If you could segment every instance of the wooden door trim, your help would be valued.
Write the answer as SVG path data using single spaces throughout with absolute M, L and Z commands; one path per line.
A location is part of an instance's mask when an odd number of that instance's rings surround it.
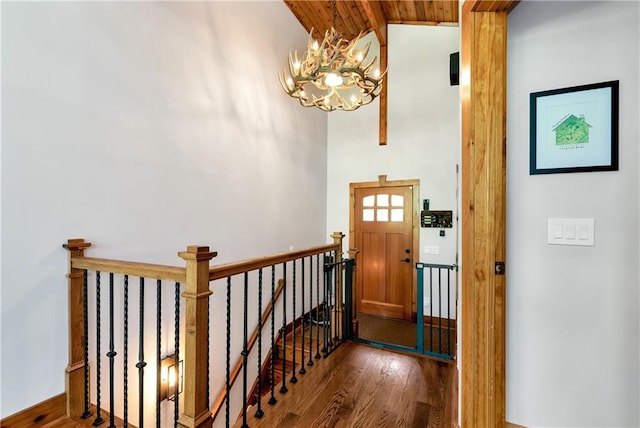
M 411 179 L 387 181 L 386 175 L 379 175 L 378 181 L 362 182 L 349 183 L 350 192 L 349 215 L 349 250 L 356 250 L 355 245 L 355 193 L 356 189 L 369 188 L 378 188 L 402 186 L 412 186 L 412 199 L 413 203 L 412 216 L 412 252 L 414 263 L 419 261 L 419 213 L 420 179 Z M 415 270 L 412 274 L 411 305 L 411 311 L 416 312 L 417 276 Z
M 495 262 L 505 261 L 505 237 L 506 213 L 505 206 L 506 164 L 506 56 L 507 14 L 516 2 L 487 2 L 466 0 L 462 5 L 461 30 L 462 174 L 462 198 L 461 321 L 461 422 L 463 428 L 479 426 L 495 427 L 505 426 L 506 406 L 505 371 L 505 340 L 506 322 L 505 275 L 495 275 Z

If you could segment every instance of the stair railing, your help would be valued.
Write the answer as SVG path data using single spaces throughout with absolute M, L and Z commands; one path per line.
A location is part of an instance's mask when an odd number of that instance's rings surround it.
M 71 239 L 64 246 L 69 252 L 68 292 L 69 296 L 69 364 L 66 371 L 67 416 L 73 418 L 94 419 L 93 424 L 97 426 L 105 422 L 102 416 L 102 342 L 101 335 L 103 278 L 108 277 L 108 310 L 109 350 L 105 355 L 109 362 L 108 411 L 109 427 L 115 427 L 117 422 L 125 425 L 152 426 L 145 419 L 145 404 L 155 400 L 155 427 L 168 426 L 161 418 L 162 412 L 168 410 L 161 403 L 164 399 L 160 380 L 162 376 L 162 347 L 172 348 L 174 367 L 180 366 L 180 348 L 184 347 L 183 371 L 180 375 L 184 386 L 182 413 L 179 409 L 180 399 L 177 392 L 173 398 L 173 425 L 184 427 L 203 427 L 212 425 L 208 403 L 203 399 L 208 377 L 208 334 L 209 262 L 216 254 L 207 247 L 191 246 L 178 255 L 186 261 L 186 267 L 179 267 L 84 257 L 84 250 L 92 245 L 82 239 Z M 130 313 L 129 302 L 130 277 L 137 277 L 140 283 L 136 290 L 139 298 L 139 306 L 136 314 L 139 322 L 137 342 L 138 346 L 137 362 L 129 359 L 129 317 Z M 155 285 L 156 294 L 156 314 L 155 360 L 149 357 L 146 336 L 149 329 L 145 324 L 145 291 Z M 167 289 L 166 280 L 173 282 L 173 340 L 162 341 L 162 315 L 167 311 L 162 304 L 163 291 Z M 89 332 L 95 327 L 95 390 L 90 388 L 89 353 Z M 129 388 L 136 386 L 138 391 L 137 404 L 138 418 L 134 421 L 129 418 L 130 402 L 136 401 L 129 393 Z M 155 389 L 153 398 L 148 395 L 149 387 L 145 388 L 145 376 L 155 365 Z M 95 326 L 89 326 L 89 295 L 95 293 Z M 123 329 L 115 331 L 114 312 L 116 304 L 122 313 Z M 123 297 L 122 307 L 114 301 L 115 288 Z M 137 371 L 138 382 L 129 383 L 129 371 Z M 116 345 L 115 335 L 122 335 L 124 343 Z M 95 280 L 95 287 L 89 288 L 90 271 Z M 122 384 L 122 393 L 116 392 L 115 381 Z M 121 358 L 116 371 L 115 362 L 120 353 Z M 180 342 L 182 329 L 185 343 Z M 117 377 L 122 369 L 122 379 Z M 91 393 L 96 403 L 91 403 Z
M 225 287 L 227 298 L 225 380 L 211 411 L 215 418 L 221 413 L 224 405 L 224 422 L 219 425 L 227 427 L 233 425 L 239 412 L 243 427 L 248 426 L 249 417 L 261 418 L 269 408 L 262 404 L 275 405 L 281 397 L 289 391 L 288 384 L 294 384 L 321 358 L 326 358 L 334 349 L 351 335 L 351 300 L 344 301 L 351 296 L 353 260 L 342 260 L 342 233 L 337 232 L 332 235 L 334 240 L 333 244 L 220 266 L 211 267 L 210 279 Z M 243 312 L 241 333 L 232 334 L 232 291 L 241 288 Z M 240 349 L 241 358 L 232 369 L 230 361 L 233 338 L 241 342 Z M 284 285 L 279 299 L 275 290 L 276 278 Z M 242 379 L 241 390 L 234 393 L 234 379 Z M 263 313 L 262 308 L 266 301 L 273 309 L 270 314 Z M 251 339 L 247 339 L 250 324 L 256 326 Z M 256 311 L 249 311 L 248 301 L 255 301 Z M 263 314 L 254 320 L 247 321 L 251 314 Z M 277 382 L 274 374 L 279 371 L 283 377 Z M 258 349 L 252 351 L 251 346 L 257 339 Z M 239 366 L 242 370 L 242 377 L 238 375 Z M 346 274 L 347 264 L 351 270 Z
M 335 232 L 333 244 L 226 265 L 210 267 L 210 261 L 217 255 L 207 247 L 191 246 L 179 254 L 187 266 L 180 267 L 85 257 L 84 251 L 92 245 L 82 239 L 73 239 L 64 244 L 69 253 L 68 287 L 69 303 L 69 363 L 66 370 L 67 415 L 72 418 L 93 419 L 93 425 L 154 426 L 149 421 L 149 403 L 155 403 L 155 427 L 210 427 L 219 409 L 213 409 L 210 400 L 210 327 L 212 318 L 210 313 L 211 281 L 226 281 L 227 311 L 226 382 L 215 403 L 226 403 L 226 426 L 230 426 L 231 391 L 233 386 L 230 382 L 230 323 L 232 319 L 231 308 L 232 285 L 240 278 L 243 292 L 242 343 L 241 360 L 243 382 L 242 405 L 234 404 L 234 411 L 239 409 L 246 425 L 249 357 L 256 358 L 258 396 L 256 417 L 262 414 L 261 391 L 264 357 L 270 352 L 270 405 L 276 404 L 274 377 L 274 335 L 277 324 L 285 342 L 279 345 L 286 349 L 287 334 L 291 333 L 294 372 L 288 383 L 296 383 L 298 374 L 303 375 L 316 359 L 330 354 L 333 349 L 352 334 L 352 293 L 353 259 L 341 260 L 343 234 Z M 167 358 L 173 367 L 181 367 L 182 390 L 176 390 L 172 403 L 161 404 L 168 394 L 160 384 L 164 362 Z M 257 324 L 252 338 L 248 337 L 249 277 L 257 279 Z M 147 319 L 153 317 L 148 308 L 153 289 L 156 297 L 156 343 L 149 339 Z M 102 359 L 108 362 L 107 406 L 102 406 Z M 173 319 L 168 330 L 162 317 L 170 312 L 162 300 L 172 299 Z M 108 350 L 102 349 L 101 323 L 105 317 L 108 325 Z M 263 272 L 271 276 L 270 295 L 263 296 Z M 275 284 L 276 270 L 282 277 L 282 296 L 279 300 Z M 129 355 L 130 340 L 138 343 L 137 360 Z M 270 343 L 263 347 L 263 332 L 271 323 Z M 302 359 L 297 361 L 296 342 L 297 334 L 302 345 Z M 123 321 L 123 329 L 115 328 L 114 311 Z M 303 329 L 298 333 L 295 327 L 309 324 L 309 333 Z M 251 355 L 251 344 L 257 341 L 259 349 Z M 279 394 L 287 393 L 284 376 Z M 129 321 L 130 316 L 139 322 L 137 329 Z M 150 344 L 155 349 L 154 359 L 149 357 Z M 131 409 L 138 411 L 137 419 L 130 417 Z M 214 325 L 213 334 L 220 333 L 219 325 Z M 101 305 L 106 298 L 108 306 L 106 311 Z M 261 309 L 270 305 L 271 314 Z M 130 389 L 138 392 L 137 402 Z M 278 315 L 275 310 L 276 304 L 282 308 Z M 162 357 L 162 349 L 172 357 Z M 107 298 L 102 289 L 108 285 Z M 137 306 L 131 297 L 139 299 Z M 115 301 L 116 293 L 122 304 Z

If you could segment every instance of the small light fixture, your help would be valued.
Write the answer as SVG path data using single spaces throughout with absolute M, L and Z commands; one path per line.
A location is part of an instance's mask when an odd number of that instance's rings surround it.
M 160 400 L 166 400 L 175 401 L 179 394 L 182 393 L 183 387 L 183 361 L 177 359 L 177 355 L 176 354 L 165 357 L 161 361 L 160 397 Z

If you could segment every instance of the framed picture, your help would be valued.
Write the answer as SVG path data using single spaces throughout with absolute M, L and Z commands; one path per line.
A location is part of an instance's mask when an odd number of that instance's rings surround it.
M 618 102 L 619 80 L 599 83 L 530 93 L 530 175 L 539 174 L 603 171 L 618 170 Z

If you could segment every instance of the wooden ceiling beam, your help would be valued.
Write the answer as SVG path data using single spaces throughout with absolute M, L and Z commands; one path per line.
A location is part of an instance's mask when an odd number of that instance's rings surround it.
M 360 3 L 371 25 L 371 27 L 375 33 L 380 44 L 386 46 L 387 44 L 387 19 L 381 4 L 379 1 L 361 0 Z
M 500 12 L 504 11 L 509 12 L 515 8 L 520 1 L 521 0 L 479 0 L 474 2 L 472 9 L 473 12 Z
M 387 69 L 387 18 L 380 1 L 361 0 L 360 4 L 364 10 L 367 17 L 377 37 L 380 47 L 380 55 L 379 62 L 381 72 Z M 379 98 L 379 145 L 387 145 L 387 93 L 388 79 L 386 75 Z

